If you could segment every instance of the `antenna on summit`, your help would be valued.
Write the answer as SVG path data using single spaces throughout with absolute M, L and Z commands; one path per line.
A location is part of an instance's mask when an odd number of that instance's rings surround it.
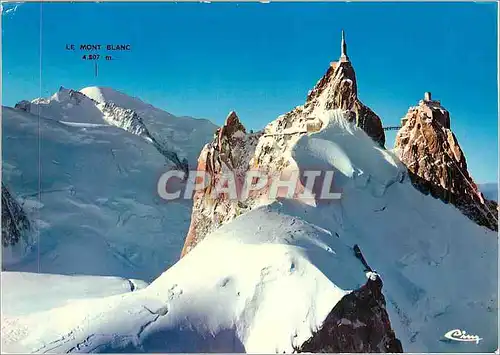
M 340 61 L 346 62 L 350 60 L 349 59 L 347 55 L 347 47 L 345 39 L 345 34 L 343 29 L 342 28 L 341 47 L 341 54 Z

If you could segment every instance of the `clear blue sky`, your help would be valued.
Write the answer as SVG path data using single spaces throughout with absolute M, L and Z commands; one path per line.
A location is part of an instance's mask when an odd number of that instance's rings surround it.
M 382 117 L 384 125 L 396 125 L 411 105 L 416 105 L 425 91 L 431 91 L 452 114 L 452 127 L 466 154 L 471 171 L 477 182 L 496 181 L 498 168 L 497 9 L 496 3 L 265 3 L 47 3 L 43 4 L 27 3 L 2 15 L 3 75 L 3 105 L 13 106 L 19 100 L 51 95 L 61 86 L 77 89 L 93 85 L 110 86 L 175 114 L 207 118 L 220 125 L 230 110 L 235 110 L 248 128 L 259 129 L 279 115 L 304 102 L 305 96 L 327 69 L 329 62 L 339 57 L 340 28 L 345 28 L 350 58 L 356 70 L 360 99 Z M 93 63 L 81 61 L 79 53 L 64 50 L 69 43 L 125 43 L 133 45 L 130 53 L 117 54 L 117 60 L 110 62 L 100 61 L 98 78 L 94 76 Z M 389 148 L 393 144 L 395 133 L 389 133 L 387 139 Z M 40 18 L 42 23 L 41 71 L 40 66 Z

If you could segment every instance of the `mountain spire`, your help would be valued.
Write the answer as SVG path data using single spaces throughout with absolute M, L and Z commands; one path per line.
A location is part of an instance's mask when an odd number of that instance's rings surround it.
M 341 48 L 341 54 L 340 61 L 349 61 L 349 59 L 347 55 L 347 47 L 345 39 L 345 34 L 343 28 L 342 31 Z

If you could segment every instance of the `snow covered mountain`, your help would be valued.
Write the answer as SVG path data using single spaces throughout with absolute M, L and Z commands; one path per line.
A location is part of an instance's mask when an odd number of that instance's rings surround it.
M 498 230 L 498 204 L 485 198 L 468 171 L 466 158 L 455 135 L 451 129 L 450 114 L 442 105 L 440 101 L 431 99 L 431 93 L 427 92 L 417 107 L 411 107 L 401 123 L 402 127 L 396 137 L 395 149 L 400 159 L 407 167 L 414 186 L 424 193 L 429 193 L 433 196 L 454 205 L 467 216 L 477 223 L 496 231 Z
M 314 206 L 287 199 L 256 207 L 225 224 L 208 235 L 178 262 L 147 287 L 139 291 L 106 297 L 80 300 L 54 309 L 22 315 L 2 315 L 2 346 L 6 352 L 180 352 L 213 351 L 220 352 L 289 353 L 305 344 L 314 344 L 313 337 L 328 315 L 343 314 L 333 309 L 367 282 L 365 267 L 353 251 L 353 245 L 359 245 L 368 264 L 381 276 L 386 303 L 380 310 L 386 309 L 393 329 L 406 352 L 493 352 L 497 347 L 497 241 L 495 233 L 474 223 L 454 207 L 417 191 L 406 176 L 404 167 L 395 156 L 382 149 L 360 129 L 347 121 L 348 116 L 338 109 L 318 117 L 323 123 L 321 130 L 301 137 L 292 147 L 290 155 L 299 168 L 306 169 L 312 164 L 334 169 L 343 194 L 342 199 Z M 443 334 L 458 327 L 483 338 L 478 344 L 446 341 Z M 353 330 L 370 332 L 374 324 L 352 322 L 347 318 L 340 324 Z M 382 352 L 385 339 L 379 344 L 369 344 Z
M 33 226 L 31 250 L 22 261 L 4 266 L 9 270 L 22 271 L 39 271 L 47 273 L 121 276 L 151 281 L 177 260 L 183 240 L 188 228 L 191 205 L 190 201 L 165 201 L 158 196 L 156 183 L 161 174 L 177 165 L 172 161 L 177 155 L 180 162 L 185 159 L 194 164 L 203 144 L 211 139 L 215 126 L 208 121 L 177 117 L 110 89 L 88 88 L 81 91 L 95 95 L 102 93 L 97 99 L 120 97 L 119 105 L 111 101 L 97 101 L 79 92 L 62 88 L 50 98 L 19 103 L 15 109 L 4 107 L 2 114 L 3 165 L 2 180 L 16 196 Z

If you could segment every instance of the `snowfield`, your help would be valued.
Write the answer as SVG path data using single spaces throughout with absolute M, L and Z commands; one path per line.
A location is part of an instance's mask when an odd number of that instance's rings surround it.
M 12 316 L 24 315 L 41 311 L 45 311 L 65 305 L 79 299 L 103 297 L 135 291 L 146 287 L 148 284 L 140 280 L 132 280 L 115 277 L 97 276 L 73 276 L 4 271 L 2 274 L 1 282 L 2 290 L 2 313 Z
M 394 155 L 377 147 L 362 130 L 345 122 L 341 111 L 333 111 L 321 118 L 327 125 L 320 132 L 304 136 L 293 147 L 292 156 L 300 170 L 312 166 L 336 171 L 335 182 L 342 191 L 342 199 L 310 206 L 295 200 L 281 200 L 257 208 L 238 217 L 209 235 L 188 254 L 146 287 L 137 291 L 96 298 L 85 298 L 51 309 L 39 309 L 27 314 L 2 314 L 2 348 L 4 352 L 210 352 L 291 353 L 294 346 L 301 345 L 322 322 L 342 296 L 366 282 L 364 267 L 354 255 L 353 245 L 358 244 L 371 268 L 381 275 L 391 323 L 406 352 L 493 352 L 498 348 L 497 289 L 497 266 L 498 242 L 496 233 L 475 224 L 454 207 L 422 194 L 412 187 L 403 167 Z M 453 329 L 462 329 L 483 339 L 477 344 L 445 341 L 444 334 Z M 66 138 L 75 145 L 83 139 L 72 131 Z M 26 125 L 26 116 L 19 114 L 15 121 Z M 117 176 L 116 187 L 128 186 Z M 96 136 L 83 135 L 96 146 Z M 133 179 L 138 185 L 149 178 Z M 90 222 L 84 219 L 82 227 Z M 146 230 L 142 236 L 151 236 Z
M 20 246 L 3 248 L 3 266 L 6 270 L 70 275 L 74 274 L 115 276 L 152 281 L 178 259 L 189 226 L 192 202 L 188 200 L 164 201 L 157 193 L 157 183 L 160 175 L 172 168 L 172 164 L 144 137 L 107 122 L 95 102 L 80 94 L 63 88 L 48 99 L 37 99 L 29 104 L 31 113 L 3 106 L 2 119 L 3 161 L 3 181 L 22 205 L 34 227 L 34 233 Z M 125 95 L 114 92 L 122 98 L 121 105 L 140 108 L 145 116 L 143 120 L 156 129 L 154 133 L 194 166 L 204 143 L 211 139 L 215 126 L 208 121 L 177 117 L 134 99 L 125 100 Z M 99 92 L 101 88 L 93 88 L 93 93 Z

